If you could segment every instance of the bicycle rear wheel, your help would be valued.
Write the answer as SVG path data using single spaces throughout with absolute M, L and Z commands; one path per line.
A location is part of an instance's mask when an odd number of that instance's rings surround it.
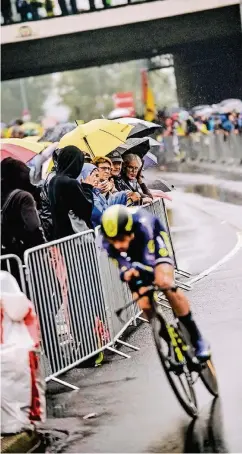
M 216 397 L 219 395 L 218 384 L 216 375 L 216 371 L 211 359 L 209 359 L 202 366 L 202 369 L 200 373 L 200 377 L 202 381 L 207 389 L 212 395 Z
M 151 321 L 156 348 L 162 365 L 169 382 L 179 402 L 188 415 L 194 418 L 196 418 L 198 414 L 197 400 L 193 386 L 193 381 L 192 376 L 185 363 L 181 367 L 179 372 L 177 374 L 169 359 L 170 353 L 170 348 L 169 335 L 165 325 L 165 321 L 161 315 L 155 315 Z

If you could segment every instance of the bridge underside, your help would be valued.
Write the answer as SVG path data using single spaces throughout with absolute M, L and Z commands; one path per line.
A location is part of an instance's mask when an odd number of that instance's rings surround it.
M 24 77 L 101 65 L 150 57 L 164 53 L 174 53 L 179 100 L 182 104 L 187 105 L 208 102 L 215 102 L 227 97 L 242 97 L 242 44 L 239 5 L 213 10 L 128 25 L 103 29 L 98 29 L 80 33 L 58 36 L 52 38 L 31 40 L 2 45 L 2 80 Z M 130 6 L 130 14 L 132 14 L 132 6 Z

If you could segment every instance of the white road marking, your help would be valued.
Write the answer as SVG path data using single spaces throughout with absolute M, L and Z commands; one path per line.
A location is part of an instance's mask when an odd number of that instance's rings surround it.
M 190 285 L 195 283 L 207 276 L 212 272 L 225 263 L 233 257 L 242 247 L 242 232 L 237 232 L 237 242 L 233 249 L 222 258 L 213 265 L 202 272 L 196 276 L 192 278 L 187 280 L 186 283 Z

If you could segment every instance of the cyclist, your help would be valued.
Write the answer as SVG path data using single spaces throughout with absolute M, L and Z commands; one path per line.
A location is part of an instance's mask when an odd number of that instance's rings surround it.
M 164 293 L 179 320 L 188 331 L 198 359 L 205 362 L 210 356 L 210 348 L 208 344 L 204 339 L 192 315 L 189 302 L 187 298 L 181 290 L 175 287 L 174 282 L 174 271 L 173 254 L 168 235 L 159 219 L 143 209 L 135 211 L 122 205 L 115 205 L 110 207 L 104 212 L 101 222 L 101 228 L 103 235 L 103 246 L 107 251 L 109 257 L 116 261 L 121 271 L 120 276 L 122 280 L 128 283 L 135 299 L 138 299 L 139 305 L 150 321 L 152 314 L 152 307 L 147 293 L 146 287 L 153 283 L 163 289 Z M 139 279 L 139 290 L 136 284 L 137 284 Z

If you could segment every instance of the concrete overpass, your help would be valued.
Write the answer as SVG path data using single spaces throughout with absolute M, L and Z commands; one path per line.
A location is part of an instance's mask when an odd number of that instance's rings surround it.
M 216 102 L 228 97 L 242 97 L 242 39 L 239 0 L 165 0 L 132 5 L 89 13 L 6 26 L 2 27 L 2 80 L 43 74 L 66 70 L 81 68 L 150 57 L 164 53 L 172 53 L 174 57 L 179 100 L 184 105 Z

